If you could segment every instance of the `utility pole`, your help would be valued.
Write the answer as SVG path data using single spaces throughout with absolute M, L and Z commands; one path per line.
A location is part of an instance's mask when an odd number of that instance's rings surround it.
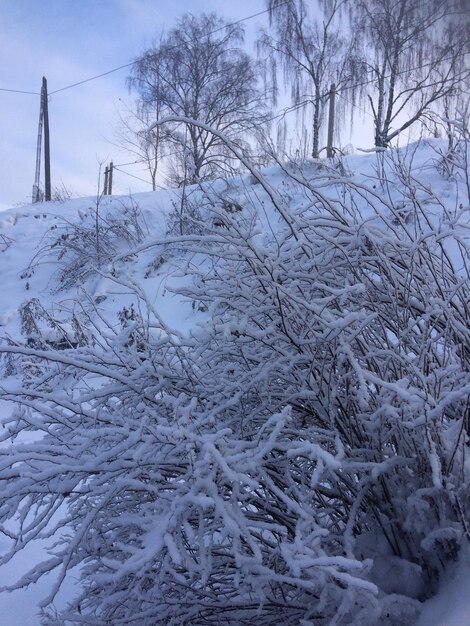
M 45 201 L 51 201 L 51 180 L 50 157 L 50 148 L 49 125 L 48 103 L 47 82 L 46 78 L 43 76 L 42 83 L 43 109 L 44 125 L 44 147 L 45 169 Z
M 40 201 L 40 172 L 41 156 L 42 140 L 43 118 L 43 90 L 41 90 L 40 109 L 38 128 L 36 159 L 35 177 L 32 192 L 32 202 L 35 203 Z
M 113 172 L 113 163 L 111 160 L 108 170 L 108 195 L 112 195 Z
M 41 201 L 40 182 L 40 171 L 41 161 L 42 139 L 44 129 L 44 145 L 45 167 L 45 201 L 51 201 L 50 159 L 49 126 L 48 108 L 47 81 L 43 76 L 42 83 L 40 105 L 40 109 L 38 129 L 35 176 L 32 194 L 32 199 L 33 203 Z
M 333 158 L 334 154 L 333 142 L 334 128 L 335 106 L 336 86 L 333 82 L 330 87 L 329 98 L 329 114 L 328 125 L 327 148 L 327 158 Z
M 106 166 L 105 171 L 104 178 L 103 195 L 108 195 L 108 184 L 109 170 L 108 166 Z
M 104 182 L 103 191 L 103 195 L 112 195 L 113 172 L 113 162 L 111 161 L 108 167 L 107 165 L 105 169 Z

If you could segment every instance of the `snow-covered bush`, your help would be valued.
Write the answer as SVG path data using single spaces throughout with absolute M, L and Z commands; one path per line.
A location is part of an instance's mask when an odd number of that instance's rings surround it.
M 223 178 L 210 182 L 201 182 L 188 188 L 183 187 L 177 199 L 172 201 L 172 209 L 167 218 L 167 236 L 200 235 L 214 233 L 214 229 L 225 227 L 226 214 L 236 214 L 243 210 L 240 202 L 245 203 L 246 197 L 240 198 L 238 190 Z
M 73 198 L 75 194 L 74 194 L 73 190 L 68 187 L 62 182 L 60 184 L 53 188 L 51 196 L 51 200 L 54 202 L 64 203 Z
M 436 116 L 438 124 L 444 126 L 447 137 L 447 145 L 445 149 L 441 148 L 440 146 L 435 149 L 438 155 L 437 164 L 439 171 L 446 177 L 453 180 L 464 180 L 466 188 L 466 201 L 470 203 L 470 128 L 468 120 L 470 103 L 468 101 L 466 106 L 459 110 L 455 111 L 455 119 L 444 118 Z
M 169 214 L 167 220 L 168 224 L 167 233 L 170 236 L 174 235 L 179 236 L 191 234 L 202 234 L 204 228 L 201 216 L 201 207 L 199 206 L 200 196 L 195 201 L 192 197 L 197 188 L 193 187 L 187 190 L 186 186 L 183 186 L 178 198 L 172 201 L 172 210 Z
M 4 423 L 3 445 L 15 437 L 1 465 L 0 522 L 12 546 L 3 563 L 40 536 L 51 541 L 50 558 L 13 586 L 27 585 L 53 569 L 58 578 L 44 602 L 44 624 L 230 625 L 404 626 L 413 622 L 422 599 L 431 593 L 442 569 L 469 536 L 470 521 L 466 453 L 469 431 L 470 354 L 468 249 L 461 231 L 466 228 L 464 209 L 444 212 L 430 190 L 415 185 L 402 161 L 395 162 L 395 186 L 384 200 L 374 189 L 326 171 L 313 180 L 292 171 L 288 194 L 280 195 L 260 174 L 256 178 L 272 203 L 263 215 L 244 210 L 224 213 L 224 225 L 157 243 L 198 262 L 186 264 L 194 279 L 181 294 L 205 305 L 204 322 L 186 335 L 168 328 L 139 285 L 135 287 L 136 306 L 121 313 L 121 324 L 108 324 L 99 341 L 69 350 L 40 350 L 1 343 L 0 352 L 42 359 L 46 371 L 23 388 L 5 383 L 0 398 L 19 401 L 23 409 Z M 51 604 L 68 571 L 81 576 L 84 592 L 57 616 Z M 24 430 L 42 435 L 31 444 L 20 435 Z M 407 219 L 397 207 L 407 204 Z
M 72 221 L 62 218 L 49 230 L 39 251 L 32 261 L 30 271 L 34 271 L 35 263 L 56 260 L 60 262 L 57 280 L 59 289 L 66 289 L 81 284 L 91 275 L 109 264 L 118 252 L 126 248 L 130 249 L 143 240 L 147 229 L 140 208 L 131 196 L 127 201 L 121 202 L 117 210 L 115 204 L 112 211 L 103 206 L 103 195 L 96 198 L 95 205 L 80 214 L 80 222 Z
M 74 348 L 87 343 L 87 334 L 75 312 L 70 315 L 70 321 L 65 322 L 52 316 L 44 307 L 36 297 L 26 301 L 20 306 L 19 311 L 21 322 L 21 330 L 27 346 L 42 349 L 49 347 L 60 349 Z

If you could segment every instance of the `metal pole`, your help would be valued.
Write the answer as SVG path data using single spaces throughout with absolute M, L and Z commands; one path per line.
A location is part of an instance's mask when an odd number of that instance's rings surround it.
M 43 105 L 44 131 L 44 146 L 45 168 L 45 201 L 51 201 L 51 180 L 50 157 L 49 125 L 48 104 L 47 85 L 47 81 L 45 77 L 42 78 L 42 91 L 44 100 Z
M 329 113 L 328 126 L 327 149 L 327 158 L 332 158 L 334 155 L 333 142 L 334 128 L 335 106 L 336 85 L 333 83 L 331 86 L 329 96 Z

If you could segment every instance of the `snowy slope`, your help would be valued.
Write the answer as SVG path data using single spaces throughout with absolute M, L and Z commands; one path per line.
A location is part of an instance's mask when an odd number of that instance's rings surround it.
M 3 296 L 0 302 L 0 328 L 15 338 L 20 336 L 18 308 L 25 300 L 35 298 L 44 299 L 44 304 L 59 310 L 69 300 L 81 300 L 77 294 L 85 285 L 79 283 L 68 289 L 58 291 L 57 270 L 60 247 L 45 252 L 52 241 L 64 235 L 69 225 L 87 226 L 93 230 L 96 208 L 96 198 L 80 198 L 60 203 L 54 202 L 24 206 L 0 211 L 0 243 Z M 124 207 L 136 204 L 143 232 L 141 242 L 128 243 L 117 240 L 117 246 L 123 246 L 121 253 L 134 247 L 142 251 L 125 266 L 130 278 L 135 277 L 145 285 L 145 274 L 153 260 L 154 251 L 145 247 L 167 237 L 168 216 L 178 210 L 181 196 L 180 191 L 165 191 L 135 194 L 132 200 L 126 197 L 101 197 L 99 204 L 99 219 L 104 223 L 110 214 L 121 215 Z M 424 198 L 427 189 L 431 189 L 434 198 L 426 198 L 427 218 L 441 228 L 445 220 L 444 210 L 455 211 L 459 204 L 466 202 L 464 183 L 453 177 L 439 175 L 440 152 L 445 152 L 445 144 L 436 140 L 410 146 L 394 153 L 394 158 L 406 170 L 412 162 L 412 174 L 420 182 L 415 194 Z M 386 205 L 392 205 L 406 217 L 410 209 L 410 198 L 403 195 L 400 180 L 389 174 L 390 165 L 374 155 L 357 155 L 344 158 L 339 169 L 331 169 L 339 186 L 343 177 L 365 187 L 385 201 L 379 218 L 365 202 L 355 208 L 382 227 L 384 220 L 393 220 Z M 255 214 L 261 232 L 269 233 L 281 227 L 283 220 L 272 206 L 266 193 L 249 175 L 227 183 L 220 181 L 205 187 L 216 197 L 222 194 Z M 300 165 L 289 165 L 285 173 L 278 166 L 269 168 L 263 172 L 264 179 L 293 205 L 301 207 L 306 201 L 296 180 L 317 181 L 320 192 L 329 186 L 329 171 L 313 163 Z M 177 269 L 169 264 L 164 264 L 164 270 L 158 273 L 158 287 L 152 279 L 152 296 L 174 321 L 179 310 L 176 327 L 184 326 L 189 311 L 181 312 L 178 306 L 163 304 L 169 294 L 164 288 L 166 277 L 177 275 Z M 126 304 L 119 287 L 114 287 L 108 279 L 94 276 L 86 285 L 87 292 L 94 298 L 109 299 L 103 306 L 112 311 Z M 208 204 L 197 188 L 185 192 L 192 203 Z M 381 166 L 389 180 L 388 187 L 381 187 L 379 180 Z M 451 250 L 458 265 L 462 265 L 460 250 Z M 106 274 L 106 266 L 100 270 Z M 172 235 L 178 234 L 174 229 Z
M 181 202 L 181 190 L 136 194 L 133 199 L 123 197 L 83 198 L 60 203 L 47 203 L 4 210 L 0 214 L 0 335 L 12 342 L 36 341 L 38 332 L 49 342 L 76 341 L 77 331 L 72 321 L 84 311 L 94 320 L 98 329 L 110 323 L 117 332 L 123 319 L 136 303 L 132 287 L 136 285 L 167 326 L 186 336 L 196 328 L 203 328 L 207 312 L 184 295 L 184 289 L 192 279 L 188 268 L 197 266 L 201 272 L 214 272 L 211 259 L 196 251 L 189 258 L 166 253 L 165 239 L 177 240 L 179 236 L 178 208 Z M 263 186 L 249 174 L 227 183 L 219 180 L 202 191 L 198 189 L 185 190 L 203 221 L 212 223 L 214 232 L 223 227 L 223 212 L 210 206 L 210 198 L 225 198 L 222 207 L 228 212 L 241 210 L 246 219 L 257 223 L 256 236 L 261 244 L 286 228 L 286 221 L 272 205 L 268 191 L 272 189 L 302 213 L 308 204 L 298 180 L 316 181 L 316 188 L 323 194 L 342 194 L 341 181 L 353 180 L 358 190 L 355 208 L 370 225 L 380 227 L 399 218 L 412 231 L 415 226 L 410 218 L 413 198 L 403 192 L 399 173 L 390 174 L 390 164 L 375 155 L 349 156 L 329 171 L 329 166 L 312 163 L 269 168 L 263 172 Z M 464 180 L 448 174 L 439 164 L 445 145 L 436 141 L 410 147 L 394 154 L 396 170 L 404 174 L 411 171 L 416 183 L 414 191 L 427 205 L 426 219 L 445 238 L 455 227 L 466 246 L 470 240 L 468 200 Z M 446 579 L 437 597 L 428 601 L 416 626 L 470 626 L 470 604 L 464 587 L 470 571 L 467 552 L 453 575 Z M 9 626 L 37 626 L 36 605 L 49 585 L 47 578 L 24 590 L 0 594 L 0 621 Z M 38 558 L 43 546 L 37 544 L 35 550 L 0 569 L 0 586 L 9 584 Z M 78 266 L 70 242 L 77 227 L 86 232 L 90 256 Z M 458 270 L 463 271 L 468 259 L 465 250 L 453 241 L 448 252 Z M 27 327 L 24 303 L 33 303 L 40 312 L 40 330 Z M 93 250 L 93 230 L 99 222 L 101 240 Z M 0 417 L 4 418 L 13 408 L 4 401 L 0 406 Z M 374 209 L 364 196 L 378 198 Z M 64 596 L 73 588 L 74 580 L 68 580 Z M 124 233 L 117 228 L 123 221 L 127 224 Z M 4 384 L 15 385 L 12 375 Z M 336 182 L 331 190 L 331 176 Z M 384 187 L 383 178 L 390 178 Z M 390 215 L 390 206 L 397 212 Z

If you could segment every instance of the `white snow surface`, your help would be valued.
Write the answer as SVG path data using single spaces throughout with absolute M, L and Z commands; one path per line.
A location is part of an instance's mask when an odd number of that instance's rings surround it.
M 57 265 L 52 257 L 41 256 L 39 252 L 55 229 L 58 233 L 68 223 L 79 224 L 85 220 L 84 213 L 96 210 L 96 198 L 80 198 L 61 203 L 51 202 L 6 209 L 0 204 L 0 333 L 18 341 L 22 336 L 18 308 L 27 300 L 37 298 L 47 311 L 54 311 L 56 319 L 66 318 L 66 314 L 84 302 L 84 288 L 108 317 L 131 304 L 130 293 L 107 277 L 86 279 L 85 283 L 67 286 L 65 290 L 57 290 Z M 135 247 L 141 251 L 118 264 L 120 277 L 139 284 L 167 324 L 185 334 L 204 321 L 204 312 L 196 311 L 189 301 L 174 291 L 186 284 L 185 267 L 178 259 L 165 260 L 146 277 L 149 267 L 155 259 L 154 249 L 146 247 L 146 243 L 162 240 L 167 236 L 167 218 L 181 194 L 177 190 L 136 194 L 133 199 L 140 209 L 144 225 L 144 239 Z M 444 579 L 436 596 L 424 603 L 422 614 L 415 626 L 470 626 L 470 550 L 467 550 Z M 6 626 L 39 626 L 38 603 L 48 590 L 48 576 L 23 590 L 0 594 L 0 623 Z M 413 173 L 423 185 L 433 184 L 433 192 L 449 206 L 457 206 L 462 200 L 456 183 L 437 174 L 438 151 L 442 146 L 437 140 L 408 148 L 408 155 L 414 151 Z M 249 201 L 259 220 L 259 236 L 262 241 L 263 233 L 275 231 L 281 221 L 268 202 L 266 193 L 247 175 L 230 181 L 230 194 L 235 202 L 240 198 Z M 372 187 L 377 176 L 377 155 L 365 154 L 346 157 L 343 163 L 356 182 Z M 44 547 L 37 544 L 35 552 L 31 550 L 0 570 L 0 587 L 10 583 L 43 556 Z M 290 188 L 291 184 L 280 167 L 274 166 L 263 171 L 264 176 L 279 193 L 293 194 L 292 202 L 303 200 Z M 100 203 L 99 213 L 118 211 L 129 200 L 124 197 L 104 197 Z M 303 165 L 297 172 L 307 178 L 314 176 L 318 166 L 311 162 Z M 429 206 L 429 218 L 438 221 L 442 219 L 439 207 Z M 5 401 L 0 407 L 0 419 L 12 410 Z M 228 185 L 223 181 L 215 181 L 214 191 L 223 191 Z M 451 252 L 457 264 L 462 263 L 457 249 Z M 204 265 L 208 260 L 195 256 L 192 262 Z M 76 583 L 71 576 L 63 595 Z M 399 186 L 392 193 L 399 199 Z M 0 554 L 5 547 L 0 537 Z M 194 196 L 196 203 L 199 192 L 195 189 Z M 401 154 L 405 159 L 407 152 L 405 148 Z
M 470 595 L 469 591 L 470 571 L 470 549 L 467 548 L 460 556 L 459 560 L 455 565 L 442 580 L 440 589 L 436 596 L 432 598 L 425 603 L 420 617 L 414 626 L 470 626 Z

